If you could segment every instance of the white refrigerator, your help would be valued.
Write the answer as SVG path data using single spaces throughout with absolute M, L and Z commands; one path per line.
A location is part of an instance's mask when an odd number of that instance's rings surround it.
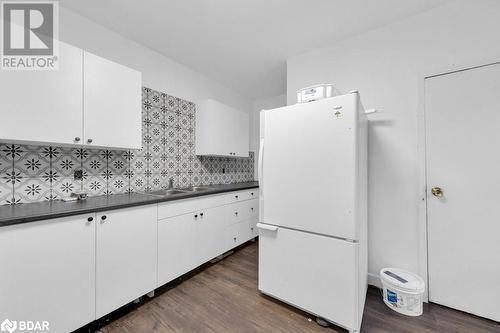
M 260 146 L 258 167 L 260 192 L 259 241 L 259 290 L 264 293 L 353 332 L 360 331 L 367 286 L 367 119 L 357 91 L 347 94 L 313 102 L 262 111 L 260 117 Z

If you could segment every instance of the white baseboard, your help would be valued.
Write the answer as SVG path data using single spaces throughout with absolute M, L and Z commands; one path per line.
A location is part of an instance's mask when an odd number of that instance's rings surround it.
M 382 287 L 379 276 L 378 274 L 370 273 L 368 273 L 368 284 L 374 286 L 378 288 L 382 288 Z

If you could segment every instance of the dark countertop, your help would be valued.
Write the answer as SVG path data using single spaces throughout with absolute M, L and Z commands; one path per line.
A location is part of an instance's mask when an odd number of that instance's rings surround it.
M 67 202 L 61 201 L 50 201 L 13 205 L 0 206 L 0 227 L 49 219 L 111 210 L 144 205 L 208 195 L 254 188 L 258 188 L 258 182 L 240 183 L 216 185 L 209 185 L 210 189 L 205 191 L 192 192 L 173 195 L 166 197 L 162 197 L 145 193 L 120 194 L 105 196 L 90 197 L 86 200 L 82 201 Z

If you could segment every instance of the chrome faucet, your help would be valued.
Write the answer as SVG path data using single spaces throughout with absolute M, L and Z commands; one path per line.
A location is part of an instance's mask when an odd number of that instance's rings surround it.
M 168 190 L 173 189 L 173 184 L 174 180 L 175 179 L 171 178 L 169 180 L 168 186 Z

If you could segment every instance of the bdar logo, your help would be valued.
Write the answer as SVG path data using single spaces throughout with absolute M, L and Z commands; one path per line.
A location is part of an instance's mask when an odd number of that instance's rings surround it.
M 5 332 L 13 333 L 17 328 L 17 322 L 15 321 L 10 321 L 9 319 L 5 319 L 0 325 L 0 330 L 3 332 L 7 331 Z
M 7 332 L 12 333 L 15 331 L 23 332 L 30 331 L 37 331 L 35 332 L 44 331 L 50 331 L 49 325 L 49 321 L 28 321 L 22 320 L 16 321 L 12 321 L 6 318 L 0 325 L 0 332 Z

